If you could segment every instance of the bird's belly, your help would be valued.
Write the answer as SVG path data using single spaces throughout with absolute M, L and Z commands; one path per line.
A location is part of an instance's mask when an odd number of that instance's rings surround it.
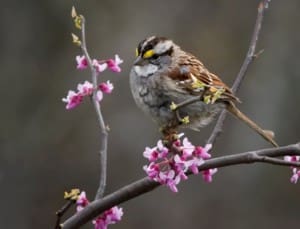
M 152 76 L 146 77 L 139 77 L 135 76 L 137 78 L 131 77 L 131 87 L 132 93 L 136 103 L 146 114 L 150 115 L 153 120 L 158 123 L 159 126 L 164 126 L 173 123 L 178 122 L 178 118 L 174 111 L 172 111 L 170 107 L 172 103 L 178 104 L 184 101 L 191 99 L 194 96 L 190 95 L 181 95 L 179 98 L 175 92 L 174 94 L 162 87 L 160 83 L 158 83 L 162 81 L 156 79 Z M 178 109 L 178 113 L 181 118 L 188 116 L 190 122 L 187 124 L 185 124 L 182 126 L 196 130 L 208 124 L 212 121 L 214 117 L 225 105 L 217 103 L 215 104 L 206 104 L 200 101 L 194 103 Z

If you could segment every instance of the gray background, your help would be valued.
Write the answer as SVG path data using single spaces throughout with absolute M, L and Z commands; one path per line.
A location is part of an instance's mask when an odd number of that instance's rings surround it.
M 63 203 L 63 191 L 75 187 L 86 190 L 90 197 L 94 196 L 97 185 L 99 168 L 97 151 L 99 147 L 99 136 L 94 111 L 88 100 L 75 110 L 66 111 L 61 100 L 69 89 L 75 89 L 77 83 L 90 78 L 88 71 L 80 72 L 75 69 L 75 56 L 81 52 L 70 41 L 70 33 L 75 31 L 69 14 L 72 4 L 86 16 L 88 45 L 92 56 L 105 59 L 117 53 L 124 59 L 123 71 L 118 75 L 106 71 L 99 80 L 111 79 L 115 86 L 115 91 L 102 102 L 104 116 L 111 129 L 109 137 L 108 176 L 107 193 L 146 175 L 141 168 L 147 161 L 141 156 L 145 146 L 153 146 L 159 138 L 157 127 L 137 109 L 131 96 L 128 83 L 128 75 L 137 43 L 147 36 L 154 34 L 170 37 L 187 50 L 200 57 L 209 69 L 222 77 L 230 85 L 238 71 L 247 50 L 255 19 L 258 1 L 222 0 L 199 1 L 185 0 L 161 1 L 157 0 L 111 1 L 75 1 L 65 0 L 39 1 L 35 0 L 21 1 L 11 0 L 2 2 L 0 11 L 1 19 L 0 83 L 1 87 L 0 177 L 1 197 L 0 228 L 53 228 L 55 212 Z M 125 212 L 124 220 L 113 228 L 247 228 L 297 228 L 299 224 L 299 185 L 289 184 L 290 170 L 284 167 L 256 164 L 244 166 L 236 166 L 220 170 L 212 184 L 205 184 L 200 177 L 193 177 L 179 186 L 180 193 L 174 194 L 164 187 L 122 205 Z M 265 127 L 275 131 L 279 144 L 284 145 L 299 141 L 300 126 L 299 121 L 299 82 L 300 17 L 299 12 L 300 2 L 296 0 L 273 1 L 266 15 L 258 48 L 266 50 L 251 67 L 238 95 L 243 102 L 239 107 L 253 119 Z M 270 146 L 241 122 L 229 117 L 226 122 L 224 132 L 215 146 L 213 156 L 226 155 Z M 208 137 L 213 125 L 198 133 L 185 131 L 194 143 L 203 144 Z

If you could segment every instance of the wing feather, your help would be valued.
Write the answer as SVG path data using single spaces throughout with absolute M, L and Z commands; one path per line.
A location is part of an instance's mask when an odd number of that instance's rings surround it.
M 218 76 L 208 71 L 206 67 L 197 58 L 190 54 L 182 56 L 179 60 L 179 66 L 171 71 L 169 73 L 169 77 L 177 81 L 177 84 L 182 88 L 180 89 L 186 90 L 190 93 L 197 95 L 209 96 L 213 97 L 218 90 L 220 94 L 216 100 L 230 101 L 237 102 L 241 101 L 236 97 L 228 86 L 224 83 L 221 80 Z

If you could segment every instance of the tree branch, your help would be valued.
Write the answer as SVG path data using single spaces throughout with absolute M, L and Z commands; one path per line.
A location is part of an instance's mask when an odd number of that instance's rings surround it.
M 235 94 L 239 88 L 243 79 L 244 79 L 249 66 L 258 55 L 255 54 L 256 50 L 256 46 L 261 29 L 262 24 L 265 10 L 268 8 L 268 5 L 271 0 L 263 0 L 263 1 L 259 3 L 257 16 L 256 21 L 249 48 L 245 59 L 235 80 L 231 89 L 232 89 L 233 93 Z M 221 134 L 224 122 L 226 117 L 227 111 L 223 110 L 219 116 L 219 117 L 213 130 L 207 142 L 207 144 L 212 144 L 216 141 L 217 137 Z M 260 54 L 261 52 L 257 53 Z
M 60 229 L 61 227 L 60 223 L 61 221 L 62 216 L 66 213 L 69 208 L 75 203 L 75 201 L 70 199 L 67 203 L 63 205 L 63 207 L 56 212 L 57 220 L 56 218 L 56 223 L 54 228 L 56 229 Z
M 114 206 L 118 205 L 127 201 L 150 191 L 160 186 L 160 184 L 149 179 L 146 177 L 123 187 L 116 191 L 106 196 L 100 200 L 96 200 L 91 203 L 82 210 L 65 221 L 61 226 L 65 229 L 78 228 L 94 218 L 100 214 L 104 211 Z M 287 166 L 291 166 L 300 167 L 300 163 L 290 162 L 284 161 L 273 157 L 278 157 L 288 155 L 300 155 L 300 143 L 297 144 L 295 144 L 282 147 L 265 149 L 224 156 L 207 160 L 206 162 L 199 167 L 199 171 L 215 168 L 219 168 L 224 167 L 241 164 L 247 164 L 259 162 Z
M 106 185 L 107 171 L 107 150 L 108 134 L 99 103 L 97 100 L 97 95 L 98 85 L 97 81 L 98 73 L 94 67 L 92 61 L 89 54 L 87 50 L 86 40 L 85 29 L 85 20 L 84 16 L 81 15 L 82 21 L 81 26 L 83 27 L 81 28 L 82 34 L 82 39 L 81 48 L 83 53 L 87 59 L 90 68 L 92 73 L 92 80 L 94 89 L 93 94 L 91 99 L 95 109 L 100 129 L 100 154 L 100 173 L 99 186 L 96 193 L 95 199 L 99 199 L 103 197 Z

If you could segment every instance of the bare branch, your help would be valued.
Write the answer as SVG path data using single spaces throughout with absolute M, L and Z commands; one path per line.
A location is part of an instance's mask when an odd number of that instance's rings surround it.
M 262 162 L 268 163 L 276 165 L 291 166 L 300 167 L 300 163 L 298 162 L 293 162 L 282 160 L 283 159 L 274 158 L 266 156 L 262 156 L 255 154 L 254 153 L 253 157 Z
M 123 187 L 116 191 L 106 196 L 100 200 L 96 200 L 91 203 L 82 210 L 65 221 L 62 225 L 64 229 L 78 228 L 94 218 L 100 214 L 104 211 L 114 206 L 118 205 L 127 201 L 150 191 L 161 185 L 153 181 L 146 177 L 133 183 Z M 279 157 L 287 155 L 300 155 L 300 143 L 295 144 L 282 147 L 265 149 L 224 156 L 207 160 L 206 162 L 199 167 L 199 171 L 207 170 L 208 169 L 225 167 L 234 165 L 255 163 L 258 162 L 267 163 L 286 166 L 291 166 L 300 167 L 300 163 L 289 162 L 274 158 L 275 157 Z
M 57 220 L 56 219 L 55 229 L 59 229 L 61 228 L 60 221 L 61 223 L 61 219 L 63 216 L 67 211 L 75 202 L 75 201 L 70 199 L 64 206 L 63 204 L 63 207 L 56 212 Z
M 249 66 L 253 61 L 253 60 L 261 54 L 261 50 L 257 55 L 255 54 L 256 50 L 256 46 L 257 42 L 260 32 L 262 24 L 264 13 L 267 8 L 270 1 L 271 0 L 263 0 L 263 1 L 259 3 L 257 16 L 256 21 L 249 48 L 245 59 L 235 80 L 231 89 L 232 89 L 233 93 L 235 94 L 239 88 L 245 76 Z M 227 111 L 223 110 L 219 116 L 219 117 L 213 130 L 207 142 L 207 143 L 212 144 L 216 141 L 217 137 L 221 134 L 224 122 L 226 117 Z
M 94 67 L 92 61 L 89 54 L 87 50 L 86 40 L 85 29 L 85 20 L 84 16 L 81 15 L 82 19 L 82 29 L 81 27 L 82 35 L 82 39 L 81 48 L 83 53 L 87 59 L 90 68 L 92 73 L 92 80 L 94 89 L 92 97 L 92 102 L 94 106 L 98 120 L 98 122 L 100 129 L 100 173 L 99 186 L 96 194 L 95 199 L 99 199 L 103 197 L 106 185 L 107 171 L 107 148 L 108 134 L 106 126 L 103 117 L 99 103 L 97 100 L 97 89 L 98 85 L 97 81 L 98 73 Z

